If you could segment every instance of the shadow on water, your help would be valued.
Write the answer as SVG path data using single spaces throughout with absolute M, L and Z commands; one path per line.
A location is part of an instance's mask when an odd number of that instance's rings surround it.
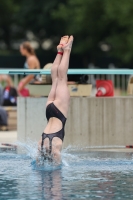
M 62 194 L 63 190 L 62 185 L 62 173 L 60 169 L 58 170 L 53 171 L 49 172 L 51 171 L 47 172 L 46 171 L 42 172 L 44 171 L 39 171 L 37 172 L 37 176 L 39 176 L 39 178 L 41 181 L 39 187 L 40 187 L 41 197 L 43 199 L 53 199 L 57 200 L 59 199 L 63 199 L 63 195 Z

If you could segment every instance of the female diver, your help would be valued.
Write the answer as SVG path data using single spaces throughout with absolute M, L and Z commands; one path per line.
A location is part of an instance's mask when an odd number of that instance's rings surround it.
M 46 117 L 48 121 L 48 122 L 45 128 L 40 141 L 39 142 L 39 146 L 38 148 L 41 153 L 41 156 L 45 159 L 49 158 L 48 157 L 55 162 L 55 163 L 60 164 L 61 158 L 60 154 L 64 137 L 64 129 L 67 117 L 67 114 L 69 106 L 69 102 L 70 98 L 69 91 L 67 85 L 67 73 L 69 65 L 69 61 L 73 40 L 73 36 L 65 36 L 61 38 L 60 43 L 57 47 L 57 55 L 52 66 L 51 72 L 52 80 L 52 84 L 51 91 L 50 91 L 46 105 Z

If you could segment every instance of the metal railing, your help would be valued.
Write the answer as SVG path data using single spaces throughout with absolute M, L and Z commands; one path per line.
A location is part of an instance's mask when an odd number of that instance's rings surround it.
M 68 74 L 87 74 L 85 75 L 93 74 L 110 75 L 131 75 L 133 74 L 133 70 L 129 69 L 68 69 Z M 35 69 L 31 70 L 27 69 L 13 69 L 15 70 L 11 69 L 0 69 L 0 74 L 19 74 L 23 75 L 34 74 L 44 74 L 48 75 L 51 74 L 51 70 L 49 69 Z
M 115 94 L 120 96 L 123 95 L 127 95 L 127 89 L 129 78 L 133 73 L 133 70 L 127 69 L 69 69 L 68 72 L 69 75 L 73 74 L 77 75 L 80 74 L 85 74 L 89 76 L 88 83 L 89 83 L 93 85 L 93 89 L 95 90 L 96 80 L 112 80 L 115 90 Z M 19 70 L 21 69 L 16 70 L 12 70 L 8 69 L 9 70 L 0 70 L 0 74 L 10 74 L 13 79 L 14 83 L 14 85 L 16 88 L 19 82 L 24 76 L 24 75 L 31 74 L 49 74 L 51 73 L 49 69 L 41 70 Z

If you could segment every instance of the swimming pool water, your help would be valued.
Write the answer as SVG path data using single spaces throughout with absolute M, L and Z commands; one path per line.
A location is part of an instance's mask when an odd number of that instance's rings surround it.
M 62 160 L 63 162 L 61 167 L 53 169 L 51 168 L 47 168 L 43 170 L 38 170 L 34 169 L 33 165 L 33 157 L 29 156 L 29 154 L 18 154 L 14 151 L 0 151 L 0 200 L 27 200 L 31 199 L 40 200 L 64 200 L 87 199 L 91 200 L 103 199 L 110 200 L 115 199 L 128 200 L 133 199 L 133 153 L 94 152 L 80 151 L 73 151 L 69 150 L 64 150 L 62 154 Z

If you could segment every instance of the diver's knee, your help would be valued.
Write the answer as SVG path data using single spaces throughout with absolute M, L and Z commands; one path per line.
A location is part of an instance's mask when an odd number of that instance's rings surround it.
M 58 68 L 58 78 L 61 79 L 62 79 L 66 78 L 66 74 L 67 75 L 65 71 L 63 66 L 60 65 Z

